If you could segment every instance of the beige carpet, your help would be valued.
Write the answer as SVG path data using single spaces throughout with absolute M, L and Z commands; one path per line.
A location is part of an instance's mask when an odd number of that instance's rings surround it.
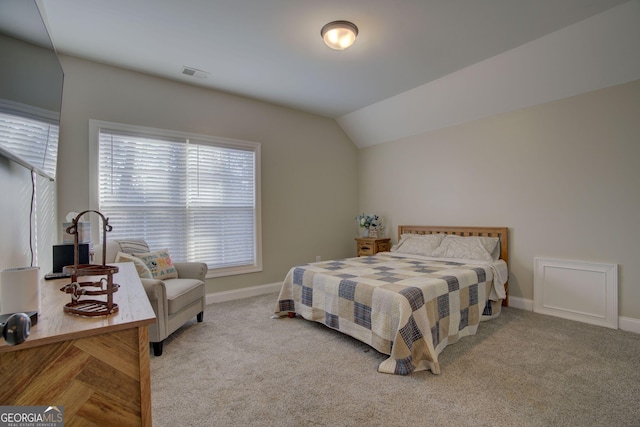
M 507 426 L 640 426 L 640 335 L 593 326 L 509 308 L 496 320 L 481 324 L 478 333 L 446 348 L 440 356 L 442 374 L 437 376 L 427 372 L 418 372 L 406 377 L 377 373 L 377 365 L 386 357 L 367 346 L 323 326 L 297 318 L 269 319 L 278 294 L 272 294 L 207 306 L 204 323 L 189 322 L 166 341 L 162 357 L 151 357 L 153 426 Z

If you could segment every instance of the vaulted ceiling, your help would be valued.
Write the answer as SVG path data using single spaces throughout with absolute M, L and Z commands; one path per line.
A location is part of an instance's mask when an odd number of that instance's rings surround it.
M 355 126 L 363 126 L 360 113 L 473 66 L 521 47 L 624 4 L 627 0 L 326 0 L 319 1 L 274 0 L 37 0 L 58 52 L 261 100 L 336 119 L 349 135 Z M 343 51 L 330 50 L 320 38 L 320 27 L 332 20 L 350 20 L 358 26 L 360 33 L 354 45 Z M 190 77 L 182 73 L 184 66 L 202 71 L 205 78 Z M 371 145 L 362 136 L 351 135 L 358 146 Z M 638 0 L 632 0 L 633 5 L 637 10 Z

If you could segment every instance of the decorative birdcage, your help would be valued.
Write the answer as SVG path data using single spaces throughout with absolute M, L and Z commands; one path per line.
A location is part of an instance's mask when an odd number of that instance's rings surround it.
M 64 312 L 81 316 L 104 316 L 118 312 L 118 305 L 113 302 L 113 294 L 118 291 L 119 285 L 113 282 L 113 275 L 119 271 L 119 267 L 106 265 L 106 247 L 107 233 L 112 230 L 107 218 L 99 212 L 94 210 L 88 210 L 78 214 L 73 220 L 72 225 L 66 228 L 66 232 L 74 236 L 74 265 L 63 266 L 63 272 L 71 275 L 71 283 L 67 284 L 59 290 L 71 295 L 71 302 L 64 305 Z M 103 228 L 102 253 L 102 264 L 79 264 L 79 243 L 78 222 L 83 215 L 91 212 L 98 214 L 102 220 Z M 106 301 L 86 297 L 106 295 Z M 92 276 L 91 281 L 80 281 L 78 278 Z

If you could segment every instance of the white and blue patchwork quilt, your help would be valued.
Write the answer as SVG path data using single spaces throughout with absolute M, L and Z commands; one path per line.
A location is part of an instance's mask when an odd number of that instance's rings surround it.
M 484 312 L 492 318 L 499 314 L 500 302 L 505 296 L 504 284 L 507 276 L 507 265 L 501 260 L 491 262 L 471 260 L 434 258 L 385 252 L 373 256 L 312 263 L 291 268 L 285 279 L 275 308 L 276 315 L 295 313 L 308 320 L 318 322 L 353 337 L 390 356 L 378 366 L 380 372 L 405 375 L 417 370 L 430 370 L 435 374 L 440 374 L 438 356 L 445 347 L 465 336 L 475 334 Z

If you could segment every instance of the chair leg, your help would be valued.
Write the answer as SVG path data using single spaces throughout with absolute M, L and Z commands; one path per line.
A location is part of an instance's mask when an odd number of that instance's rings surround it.
M 203 322 L 203 320 L 204 312 L 201 312 L 197 314 L 197 322 L 199 322 L 199 323 Z
M 163 349 L 163 341 L 159 342 L 152 342 L 154 355 L 155 356 L 157 357 L 162 355 Z

